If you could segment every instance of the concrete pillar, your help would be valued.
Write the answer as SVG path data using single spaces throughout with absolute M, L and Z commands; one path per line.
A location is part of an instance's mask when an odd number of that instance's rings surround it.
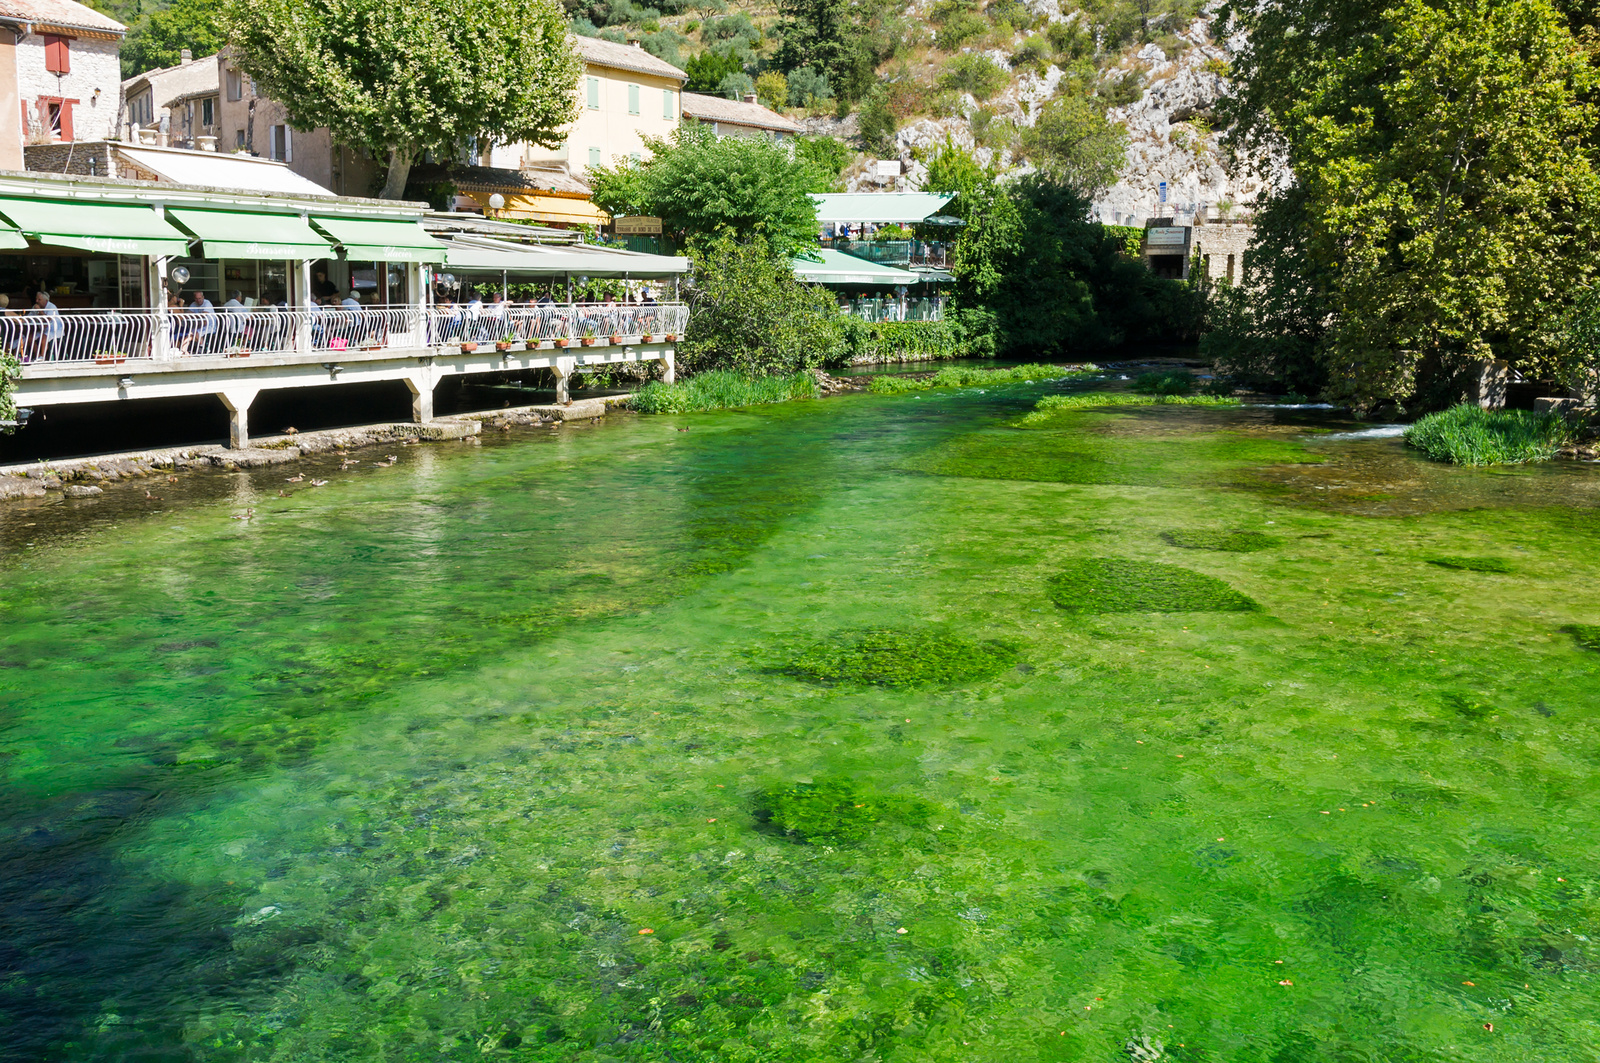
M 290 307 L 297 306 L 303 311 L 298 317 L 295 342 L 296 351 L 307 354 L 312 350 L 313 342 L 309 310 L 312 304 L 312 263 L 308 260 L 299 260 L 298 265 L 298 299 L 289 300 Z
M 675 350 L 669 349 L 663 353 L 661 359 L 663 367 L 663 381 L 669 384 L 674 383 L 676 378 L 675 367 Z
M 1499 409 L 1506 405 L 1509 364 L 1503 360 L 1485 359 L 1480 365 L 1479 375 L 1473 386 L 1473 400 L 1480 406 L 1486 409 Z
M 405 382 L 412 395 L 412 415 L 414 423 L 423 424 L 431 422 L 434 417 L 434 387 L 436 382 L 433 367 L 423 366 L 407 375 Z
M 558 357 L 550 368 L 556 379 L 556 402 L 563 403 L 568 402 L 568 382 L 576 367 L 576 357 Z
M 248 411 L 260 389 L 256 388 L 234 388 L 216 393 L 230 414 L 229 448 L 238 449 L 249 447 Z
M 161 361 L 171 358 L 170 332 L 171 319 L 167 304 L 166 279 L 171 259 L 165 256 L 151 258 L 148 278 L 150 303 L 155 312 L 151 352 L 153 359 Z

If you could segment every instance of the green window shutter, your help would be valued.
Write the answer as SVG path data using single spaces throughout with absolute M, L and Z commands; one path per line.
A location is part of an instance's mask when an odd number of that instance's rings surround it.
M 599 109 L 600 105 L 600 86 L 599 79 L 595 77 L 589 77 L 587 80 L 587 105 L 589 109 Z
M 663 92 L 663 100 L 664 104 L 663 113 L 663 117 L 668 120 L 675 119 L 673 93 L 672 89 L 665 89 Z
M 588 150 L 590 167 L 598 167 L 601 163 L 601 150 L 597 147 L 590 147 Z
M 629 114 L 636 115 L 640 114 L 640 90 L 638 85 L 630 84 L 628 87 L 628 96 Z

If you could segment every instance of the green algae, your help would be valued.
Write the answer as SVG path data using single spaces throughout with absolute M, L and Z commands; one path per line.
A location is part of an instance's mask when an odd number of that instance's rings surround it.
M 1510 563 L 1502 558 L 1488 557 L 1440 556 L 1426 559 L 1429 564 L 1448 569 L 1475 572 L 1504 574 L 1514 571 Z
M 1358 516 L 1226 488 L 1251 466 L 1205 436 L 1247 437 L 1241 413 L 1171 408 L 1087 415 L 1081 433 L 1182 443 L 1160 454 L 1194 462 L 1170 485 L 903 475 L 900 468 L 971 436 L 1009 437 L 1015 398 L 865 398 L 698 419 L 688 436 L 633 417 L 557 445 L 510 443 L 341 486 L 341 496 L 235 528 L 236 498 L 68 533 L 18 532 L 0 690 L 6 819 L 1 1047 L 18 1059 L 602 1063 L 765 1063 L 853 1059 L 973 1063 L 1125 1059 L 1146 1040 L 1170 1060 L 1444 1059 L 1521 1063 L 1592 1059 L 1594 949 L 1600 917 L 1593 867 L 1597 658 L 1553 636 L 1549 608 L 1596 578 L 1596 513 L 1545 505 L 1532 478 L 1495 478 L 1475 510 L 1451 510 L 1423 486 L 1413 515 Z M 1286 545 L 1268 552 L 1191 555 L 1213 576 L 1262 598 L 1272 614 L 1190 612 L 1143 623 L 1053 610 L 1039 592 L 1072 554 L 1170 558 L 1159 533 L 1197 525 L 1271 529 Z M 977 687 L 776 682 L 765 665 L 797 631 L 909 630 L 906 619 L 1027 647 L 1027 667 Z M 1516 557 L 1520 579 L 1465 596 L 1461 576 L 1417 559 L 1499 552 Z M 255 768 L 184 758 L 261 717 Z M 1317 476 L 1330 485 L 1350 475 L 1337 449 Z
M 1056 605 L 1069 613 L 1209 612 L 1244 612 L 1259 609 L 1258 604 L 1217 578 L 1172 565 L 1119 558 L 1085 558 L 1072 561 L 1048 580 L 1049 595 Z
M 1572 635 L 1577 645 L 1586 650 L 1600 652 L 1600 625 L 1570 624 L 1558 629 L 1563 633 Z
M 988 679 L 1018 664 L 1017 649 L 1000 641 L 978 641 L 932 631 L 883 628 L 844 632 L 814 644 L 799 654 L 783 669 L 790 675 L 816 683 L 879 686 L 899 688 L 929 685 L 944 685 Z
M 810 842 L 855 843 L 874 835 L 882 835 L 894 828 L 924 829 L 939 810 L 934 804 L 913 796 L 879 794 L 864 790 L 852 779 L 826 778 L 820 780 L 770 788 L 760 793 L 755 801 L 753 815 L 756 822 L 794 840 Z
M 1281 542 L 1280 538 L 1262 533 L 1245 530 L 1233 530 L 1227 531 L 1186 529 L 1161 532 L 1161 538 L 1170 545 L 1178 548 L 1243 553 L 1254 552 L 1274 547 Z

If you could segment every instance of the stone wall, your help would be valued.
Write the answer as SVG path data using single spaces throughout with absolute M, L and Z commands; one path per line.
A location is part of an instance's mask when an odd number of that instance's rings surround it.
M 25 145 L 23 151 L 26 169 L 31 171 L 101 177 L 130 176 L 118 174 L 111 144 L 103 141 L 89 143 L 54 143 Z
M 1201 268 L 1206 279 L 1215 283 L 1242 284 L 1245 259 L 1253 236 L 1253 227 L 1247 223 L 1210 221 L 1194 227 L 1191 242 L 1194 254 L 1199 257 Z
M 69 41 L 69 73 L 60 76 L 46 69 L 45 38 L 34 32 L 23 37 L 16 47 L 17 79 L 20 99 L 28 114 L 29 128 L 24 131 L 24 140 L 30 143 L 47 137 L 38 105 L 40 98 L 58 98 L 78 101 L 71 106 L 73 140 L 101 140 L 114 138 L 117 132 L 121 87 L 119 52 L 120 41 L 75 37 Z

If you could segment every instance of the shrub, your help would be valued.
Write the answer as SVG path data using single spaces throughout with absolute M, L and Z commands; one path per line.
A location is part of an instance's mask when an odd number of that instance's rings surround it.
M 832 99 L 834 94 L 826 73 L 820 73 L 809 67 L 801 67 L 789 72 L 787 81 L 789 105 L 797 107 L 813 107 L 824 101 Z
M 1052 54 L 1052 46 L 1047 38 L 1037 34 L 1027 38 L 1019 49 L 1013 54 L 1012 65 L 1014 69 L 1026 69 L 1042 74 L 1049 64 Z
M 628 404 L 634 409 L 647 414 L 674 414 L 700 412 L 818 397 L 820 393 L 815 377 L 809 371 L 780 376 L 754 376 L 729 370 L 709 370 L 670 384 L 652 380 L 632 395 Z
M 1407 444 L 1422 451 L 1433 460 L 1471 466 L 1506 465 L 1548 460 L 1575 438 L 1574 429 L 1561 414 L 1524 411 L 1490 411 L 1473 404 L 1461 404 L 1446 410 L 1425 416 L 1407 428 L 1403 436 Z
M 706 20 L 701 29 L 701 39 L 708 44 L 729 41 L 741 41 L 751 46 L 758 44 L 761 39 L 761 32 L 755 25 L 748 14 L 740 11 L 724 16 Z
M 966 54 L 954 56 L 944 64 L 939 77 L 939 87 L 950 90 L 968 92 L 980 101 L 989 99 L 1003 89 L 1009 82 L 1009 74 L 988 58 L 982 55 Z
M 678 352 L 687 370 L 734 369 L 749 374 L 782 373 L 818 367 L 841 345 L 841 315 L 828 292 L 797 281 L 787 260 L 772 253 L 767 243 L 758 237 L 745 244 L 723 237 L 694 249 L 695 283 L 690 292 L 691 320 Z
M 886 155 L 894 151 L 897 122 L 886 91 L 881 84 L 869 92 L 863 103 L 859 118 L 860 139 L 864 150 L 877 155 Z
M 962 12 L 947 18 L 935 34 L 935 41 L 938 48 L 947 51 L 955 51 L 968 42 L 986 35 L 991 27 L 983 17 L 973 12 Z
M 1134 391 L 1147 394 L 1160 395 L 1180 395 L 1189 393 L 1193 390 L 1194 378 L 1187 373 L 1175 372 L 1158 373 L 1152 372 L 1141 374 L 1134 379 L 1132 386 Z
M 774 110 L 781 110 L 788 105 L 789 91 L 787 79 L 782 73 L 775 71 L 767 71 L 760 74 L 755 80 L 755 91 L 760 103 Z
M 741 72 L 726 74 L 718 84 L 716 94 L 729 99 L 738 100 L 742 99 L 745 95 L 754 91 L 756 85 L 747 73 Z

